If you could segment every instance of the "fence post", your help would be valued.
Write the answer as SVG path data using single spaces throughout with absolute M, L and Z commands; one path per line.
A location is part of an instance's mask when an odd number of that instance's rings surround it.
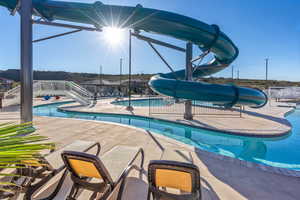
M 188 81 L 192 81 L 193 69 L 191 61 L 192 60 L 193 48 L 193 44 L 190 42 L 189 41 L 186 45 L 186 66 L 185 79 Z M 185 108 L 184 119 L 188 120 L 192 120 L 193 119 L 192 110 L 192 102 L 191 100 L 187 100 L 185 103 Z
M 150 98 L 150 95 L 148 95 L 148 112 L 149 112 L 148 116 L 152 115 L 151 114 L 151 110 L 150 112 L 151 107 L 150 109 L 151 105 Z
M 242 112 L 243 106 L 240 106 L 240 119 L 242 116 Z

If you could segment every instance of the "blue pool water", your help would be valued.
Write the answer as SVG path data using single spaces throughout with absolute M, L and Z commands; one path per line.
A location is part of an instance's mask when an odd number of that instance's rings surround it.
M 300 109 L 297 109 L 291 114 L 287 118 L 293 126 L 292 133 L 285 137 L 273 139 L 267 138 L 257 138 L 231 135 L 223 133 L 205 130 L 184 125 L 160 120 L 150 119 L 145 117 L 141 117 L 113 114 L 97 114 L 73 112 L 62 112 L 57 110 L 57 107 L 63 104 L 58 102 L 57 104 L 38 106 L 34 108 L 34 114 L 40 116 L 60 117 L 69 118 L 73 118 L 112 122 L 134 126 L 155 132 L 207 151 L 244 160 L 250 161 L 267 165 L 291 169 L 300 171 Z

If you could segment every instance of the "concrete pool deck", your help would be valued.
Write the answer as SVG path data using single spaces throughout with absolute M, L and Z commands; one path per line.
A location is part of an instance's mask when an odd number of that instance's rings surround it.
M 300 184 L 299 178 L 285 176 L 267 172 L 254 168 L 249 168 L 235 163 L 228 160 L 219 160 L 201 151 L 197 151 L 191 147 L 147 131 L 128 127 L 105 123 L 89 121 L 69 119 L 60 119 L 44 117 L 37 117 L 35 120 L 35 125 L 38 129 L 37 133 L 47 136 L 61 147 L 77 139 L 99 141 L 102 147 L 101 155 L 117 145 L 138 146 L 144 147 L 145 153 L 145 171 L 149 161 L 155 159 L 160 159 L 167 150 L 177 149 L 188 153 L 190 161 L 197 165 L 200 169 L 201 177 L 203 199 L 221 200 L 260 199 L 286 199 L 297 199 L 300 194 L 299 188 Z M 136 200 L 143 200 L 146 194 L 147 188 L 143 188 L 142 193 Z M 145 176 L 142 182 L 146 186 Z
M 99 100 L 94 107 L 89 107 L 81 106 L 77 103 L 73 103 L 66 106 L 60 106 L 63 110 L 84 112 L 107 113 L 124 114 L 142 116 L 157 118 L 177 122 L 211 130 L 225 132 L 238 135 L 254 136 L 259 137 L 276 137 L 288 134 L 292 128 L 290 123 L 284 118 L 285 114 L 293 110 L 287 103 L 272 102 L 261 109 L 255 109 L 247 107 L 242 113 L 241 118 L 239 114 L 239 110 L 229 111 L 224 116 L 224 111 L 216 109 L 213 109 L 213 114 L 195 115 L 193 120 L 184 120 L 182 115 L 174 114 L 151 114 L 148 107 L 134 107 L 134 111 L 126 111 L 125 106 L 121 106 L 112 104 L 110 103 L 116 99 L 107 99 Z M 170 110 L 176 113 L 183 113 L 183 108 L 179 107 L 173 108 L 170 105 Z
M 165 152 L 172 150 L 178 150 L 188 155 L 188 158 L 184 157 L 198 166 L 200 170 L 203 199 L 214 200 L 230 200 L 251 199 L 256 200 L 260 199 L 269 200 L 283 200 L 281 199 L 290 200 L 299 199 L 300 191 L 300 178 L 262 170 L 257 167 L 252 167 L 257 164 L 244 165 L 242 161 L 236 159 L 225 157 L 221 160 L 219 155 L 202 151 L 163 136 L 144 130 L 116 124 L 74 119 L 66 119 L 46 117 L 34 117 L 34 124 L 37 129 L 36 133 L 47 136 L 60 148 L 77 139 L 99 141 L 102 147 L 101 154 L 105 153 L 117 145 L 140 146 L 145 149 L 145 170 L 147 170 L 147 165 L 151 159 L 161 159 Z M 127 200 L 141 200 L 146 199 L 147 185 L 145 175 L 139 180 L 138 189 L 134 188 L 134 192 L 130 192 L 130 187 L 127 194 Z M 5 112 L 0 112 L 0 122 L 11 121 L 19 121 L 19 111 L 12 109 Z M 83 192 L 80 199 L 87 199 L 87 197 Z M 133 193 L 139 196 L 132 196 Z M 41 104 L 36 101 L 35 104 Z

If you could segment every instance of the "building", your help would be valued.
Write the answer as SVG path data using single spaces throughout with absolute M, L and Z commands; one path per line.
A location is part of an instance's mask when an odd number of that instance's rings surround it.
M 12 80 L 0 77 L 0 92 L 5 92 L 11 89 L 12 89 L 14 81 Z
M 107 80 L 103 79 L 101 80 L 93 80 L 80 83 L 80 85 L 84 87 L 91 92 L 96 92 L 100 94 L 102 96 L 117 96 L 121 95 L 122 96 L 126 96 L 128 95 L 129 81 L 128 79 L 119 81 L 113 80 Z M 148 80 L 136 79 L 132 79 L 131 82 L 131 93 L 134 94 L 147 94 L 151 91 L 148 86 Z

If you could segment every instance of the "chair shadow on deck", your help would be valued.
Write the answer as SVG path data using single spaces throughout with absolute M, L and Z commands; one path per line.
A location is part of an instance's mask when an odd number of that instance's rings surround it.
M 196 126 L 194 125 L 198 126 L 211 129 L 217 129 L 216 127 L 211 125 L 212 124 L 205 123 L 199 120 L 194 119 L 192 120 L 185 120 L 177 119 L 179 120 L 175 120 L 178 122 L 194 126 Z
M 237 164 L 237 162 L 233 162 L 226 160 L 221 160 L 213 158 L 205 154 L 202 154 L 201 151 L 195 151 L 197 156 L 203 163 L 209 171 L 211 175 L 220 181 L 232 188 L 236 193 L 236 195 L 250 200 L 263 199 L 273 199 L 271 200 L 279 199 L 277 200 L 283 199 L 288 200 L 298 199 L 300 192 L 298 188 L 300 187 L 300 183 L 299 178 L 295 177 L 290 177 L 272 173 L 266 172 L 260 169 L 256 168 L 251 168 Z M 216 195 L 213 199 L 219 199 Z M 226 192 L 224 189 L 220 192 Z M 201 179 L 203 182 L 205 180 Z M 228 192 L 233 192 L 229 190 Z
M 202 199 L 215 200 L 221 200 L 218 196 L 217 194 L 211 185 L 202 177 L 200 177 L 201 183 L 201 191 Z M 200 173 L 201 175 L 201 172 Z M 204 187 L 205 186 L 207 187 Z
M 154 142 L 161 151 L 164 151 L 165 149 L 162 145 L 155 137 L 149 130 L 146 130 L 146 132 Z
M 230 168 L 233 166 L 226 161 L 218 160 L 211 158 L 208 156 L 196 151 L 196 155 L 203 163 L 206 167 L 210 174 L 217 179 L 230 187 L 246 199 L 255 199 L 250 197 L 252 196 L 248 194 L 247 187 L 251 187 L 249 184 L 245 189 L 244 181 L 242 181 L 244 176 L 248 176 L 246 174 L 243 176 L 239 177 L 240 173 L 235 173 L 234 168 Z M 209 195 L 211 199 L 216 200 L 222 199 L 223 198 L 219 198 L 216 194 L 215 196 Z M 213 187 L 209 187 L 209 194 L 215 194 Z M 208 181 L 204 180 L 206 179 L 201 178 L 201 182 L 205 184 L 209 185 Z M 221 191 L 221 193 L 222 193 L 227 191 Z M 220 162 L 225 162 L 221 164 L 220 163 Z M 208 191 L 203 191 L 206 192 Z

